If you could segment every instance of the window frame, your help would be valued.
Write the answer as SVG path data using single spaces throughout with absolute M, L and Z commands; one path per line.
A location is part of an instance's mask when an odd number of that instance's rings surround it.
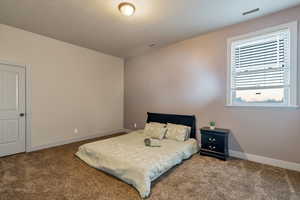
M 294 21 L 289 23 L 283 24 L 253 32 L 233 37 L 227 39 L 227 89 L 226 106 L 233 107 L 251 107 L 255 108 L 266 107 L 275 107 L 294 108 L 298 108 L 298 95 L 297 91 L 298 85 L 298 72 L 297 59 L 298 55 L 297 51 L 298 45 L 298 21 Z M 285 93 L 284 98 L 284 103 L 237 103 L 233 101 L 233 92 L 231 87 L 233 79 L 232 76 L 232 65 L 231 67 L 232 62 L 231 57 L 232 59 L 232 44 L 233 44 L 239 41 L 250 39 L 256 37 L 261 37 L 265 35 L 271 34 L 286 29 L 290 29 L 290 57 L 289 61 L 290 71 L 290 87 L 284 89 Z M 286 90 L 290 90 L 288 96 Z

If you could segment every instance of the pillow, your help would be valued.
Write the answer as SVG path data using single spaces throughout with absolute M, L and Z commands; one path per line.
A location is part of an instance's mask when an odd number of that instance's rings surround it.
M 152 124 L 151 125 L 156 127 L 165 128 L 166 126 L 166 124 L 155 122 L 151 122 L 148 124 Z
M 164 138 L 166 133 L 167 129 L 165 124 L 157 123 L 147 123 L 144 130 L 145 135 L 148 137 L 156 139 L 160 139 L 160 140 Z
M 168 123 L 167 126 L 167 130 L 166 137 L 167 139 L 171 139 L 179 141 L 186 141 L 189 137 L 191 128 L 187 126 L 174 124 Z

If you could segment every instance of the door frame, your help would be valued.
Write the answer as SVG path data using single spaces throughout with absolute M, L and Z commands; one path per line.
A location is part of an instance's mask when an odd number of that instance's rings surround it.
M 31 97 L 32 99 L 31 92 L 31 66 L 27 64 L 21 64 L 4 60 L 0 60 L 0 64 L 8 65 L 18 67 L 24 68 L 25 70 L 25 152 L 31 152 L 31 128 L 32 112 Z

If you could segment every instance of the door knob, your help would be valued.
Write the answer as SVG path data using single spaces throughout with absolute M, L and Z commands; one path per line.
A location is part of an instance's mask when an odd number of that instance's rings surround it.
M 20 117 L 24 117 L 25 115 L 25 113 L 20 113 Z

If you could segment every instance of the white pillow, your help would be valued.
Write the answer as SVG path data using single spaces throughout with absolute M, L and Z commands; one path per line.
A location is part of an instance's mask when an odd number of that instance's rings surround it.
M 167 139 L 171 139 L 179 141 L 186 141 L 189 137 L 191 128 L 187 126 L 175 124 L 168 123 L 167 126 L 167 130 L 166 137 Z
M 166 126 L 166 124 L 156 123 L 150 122 L 152 123 L 147 123 L 145 127 L 144 132 L 146 136 L 151 138 L 160 139 L 160 140 L 164 138 L 167 130 L 168 129 L 164 126 Z
M 163 128 L 164 128 L 168 125 L 166 124 L 156 122 L 150 122 L 149 124 L 152 126 Z

